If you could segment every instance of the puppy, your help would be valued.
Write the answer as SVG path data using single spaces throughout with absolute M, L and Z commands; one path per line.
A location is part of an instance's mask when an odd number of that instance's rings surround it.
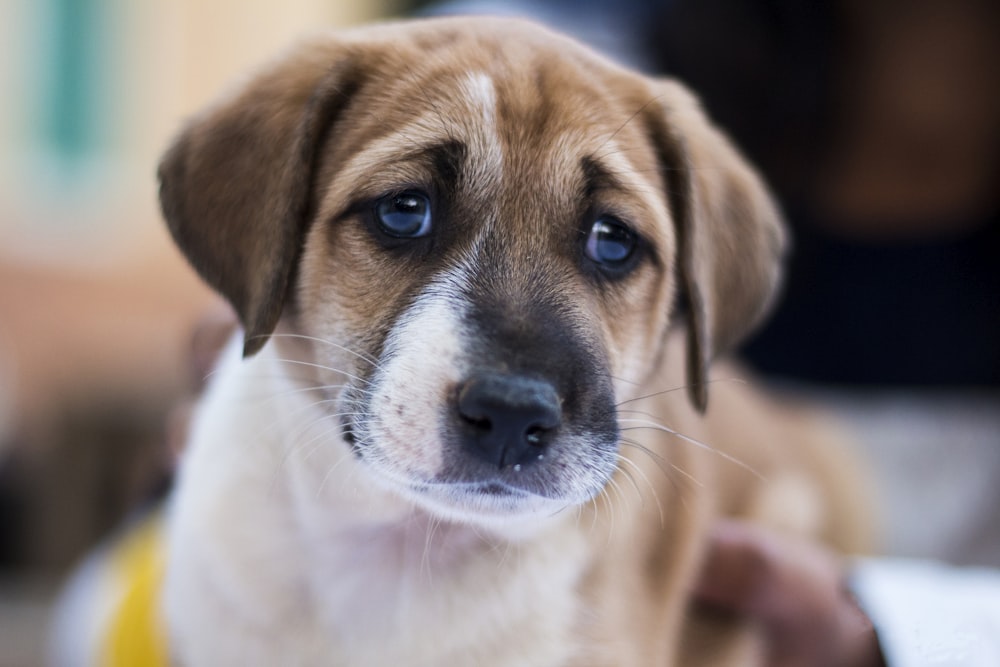
M 713 518 L 737 515 L 853 548 L 860 524 L 847 463 L 810 419 L 771 404 L 722 374 L 709 399 L 708 362 L 757 325 L 774 297 L 786 242 L 778 213 L 761 180 L 703 114 L 693 96 L 676 81 L 650 79 L 613 64 L 567 38 L 515 19 L 441 19 L 379 26 L 318 37 L 299 45 L 188 124 L 160 164 L 162 210 L 176 242 L 202 277 L 233 304 L 245 332 L 228 350 L 199 408 L 167 517 L 163 612 L 170 655 L 182 665 L 616 665 L 756 665 L 763 659 L 753 629 L 692 607 L 689 593 Z

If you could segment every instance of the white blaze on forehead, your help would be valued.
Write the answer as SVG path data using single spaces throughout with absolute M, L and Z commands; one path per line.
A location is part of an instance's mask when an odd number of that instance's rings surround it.
M 469 115 L 463 124 L 467 133 L 466 139 L 469 143 L 467 166 L 470 171 L 468 175 L 472 183 L 483 186 L 490 182 L 498 182 L 502 176 L 503 151 L 497 127 L 497 95 L 494 81 L 486 74 L 479 72 L 473 72 L 466 75 L 459 83 L 459 97 L 467 105 Z
M 460 84 L 460 91 L 464 99 L 470 104 L 471 108 L 478 111 L 477 118 L 487 124 L 495 123 L 496 107 L 496 92 L 494 84 L 490 77 L 482 73 L 469 73 Z

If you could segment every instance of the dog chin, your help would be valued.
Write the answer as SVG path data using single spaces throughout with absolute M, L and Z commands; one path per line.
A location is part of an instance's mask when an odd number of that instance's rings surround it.
M 475 526 L 514 537 L 528 535 L 551 524 L 591 498 L 548 498 L 496 481 L 449 483 L 407 483 L 395 480 L 383 479 L 391 491 L 428 514 L 447 522 Z

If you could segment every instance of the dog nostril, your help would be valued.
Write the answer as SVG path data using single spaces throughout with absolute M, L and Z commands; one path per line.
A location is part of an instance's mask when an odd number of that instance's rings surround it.
M 539 451 L 548 445 L 551 435 L 561 422 L 561 408 L 559 399 L 553 387 L 545 382 L 521 376 L 492 373 L 486 373 L 477 376 L 465 383 L 459 390 L 456 402 L 459 416 L 467 428 L 462 443 L 475 455 L 502 468 L 509 466 L 529 463 L 538 459 Z
M 488 431 L 492 430 L 492 422 L 486 418 L 469 416 L 465 414 L 461 414 L 461 416 L 464 421 L 475 429 L 481 431 Z

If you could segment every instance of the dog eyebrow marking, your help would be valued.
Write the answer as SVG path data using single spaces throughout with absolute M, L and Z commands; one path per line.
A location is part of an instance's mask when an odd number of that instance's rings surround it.
M 333 199 L 357 199 L 349 194 L 356 183 L 369 183 L 372 189 L 384 190 L 406 180 L 421 181 L 420 174 L 411 167 L 423 163 L 447 184 L 462 183 L 480 189 L 498 186 L 502 179 L 504 154 L 497 124 L 497 92 L 492 79 L 484 73 L 471 73 L 450 84 L 449 99 L 439 103 L 384 135 L 377 136 L 362 150 L 347 160 L 327 197 Z
M 433 166 L 437 176 L 446 184 L 452 184 L 457 182 L 461 179 L 467 156 L 467 148 L 464 143 L 457 141 L 445 141 L 425 149 L 423 153 Z
M 657 204 L 650 191 L 637 176 L 637 170 L 629 160 L 617 150 L 610 152 L 604 151 L 600 156 L 588 155 L 581 158 L 579 164 L 583 179 L 581 192 L 585 201 L 592 202 L 597 194 L 601 192 L 618 193 L 646 201 L 646 205 L 655 208 Z
M 330 218 L 335 219 L 356 212 L 356 206 L 367 205 L 371 199 L 402 187 L 432 187 L 436 182 L 445 192 L 450 192 L 464 179 L 468 153 L 467 145 L 458 139 L 436 140 L 430 136 L 426 145 L 416 145 L 402 152 L 397 145 L 394 149 L 391 143 L 406 135 L 396 132 L 387 139 L 376 140 L 371 147 L 345 163 L 330 188 L 324 196 L 324 200 L 344 202 Z
M 584 176 L 584 193 L 588 199 L 596 192 L 607 189 L 616 190 L 627 190 L 626 186 L 622 182 L 607 166 L 603 164 L 594 156 L 584 156 L 580 161 L 580 166 Z

